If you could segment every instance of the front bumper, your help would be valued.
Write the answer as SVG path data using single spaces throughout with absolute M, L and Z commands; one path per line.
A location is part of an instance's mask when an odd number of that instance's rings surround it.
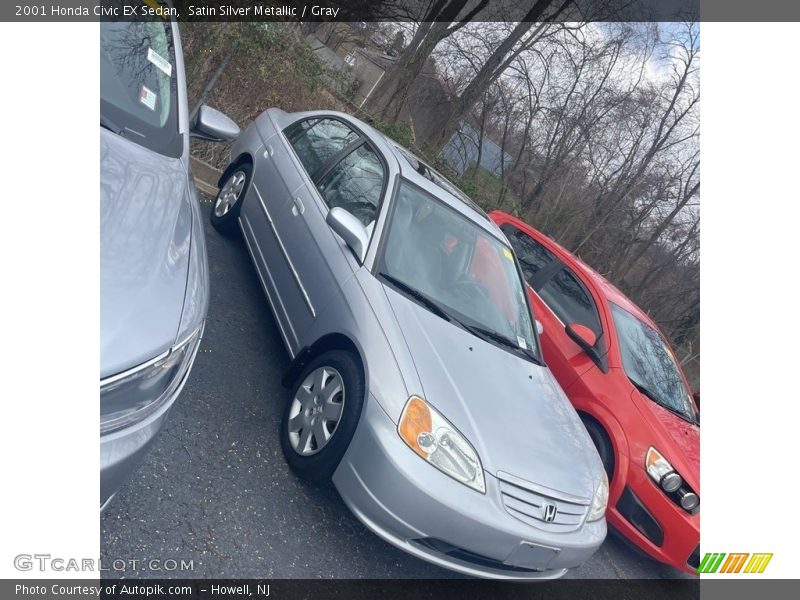
M 180 394 L 191 371 L 196 354 L 196 348 L 190 358 L 190 362 L 180 383 L 172 394 L 151 414 L 144 419 L 129 426 L 100 436 L 100 511 L 104 510 L 114 495 L 130 476 L 143 459 L 164 423 L 170 409 Z
M 486 495 L 471 489 L 444 474 L 409 450 L 397 433 L 396 426 L 371 396 L 365 406 L 361 421 L 348 450 L 333 477 L 333 482 L 346 504 L 365 525 L 386 541 L 411 554 L 429 562 L 470 576 L 516 580 L 553 579 L 563 576 L 569 568 L 578 567 L 591 557 L 606 538 L 605 519 L 582 525 L 578 530 L 567 533 L 555 533 L 530 526 L 511 516 L 503 507 L 497 479 L 486 472 Z
M 610 502 L 607 512 L 609 522 L 636 546 L 657 560 L 690 574 L 697 574 L 700 536 L 700 513 L 691 515 L 671 501 L 649 478 L 644 470 L 631 462 L 624 487 L 619 497 Z

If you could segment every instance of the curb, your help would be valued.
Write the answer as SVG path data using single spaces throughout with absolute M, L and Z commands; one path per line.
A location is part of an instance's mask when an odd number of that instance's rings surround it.
M 195 184 L 199 191 L 212 196 L 216 196 L 218 192 L 217 182 L 223 173 L 211 165 L 193 156 L 190 156 L 191 165 Z

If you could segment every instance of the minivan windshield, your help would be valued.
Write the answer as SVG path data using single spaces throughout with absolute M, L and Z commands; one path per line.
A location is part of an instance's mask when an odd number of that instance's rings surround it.
M 386 232 L 377 274 L 386 282 L 441 316 L 456 322 L 479 337 L 538 362 L 539 355 L 533 331 L 529 307 L 518 267 L 512 251 L 507 245 L 459 212 L 410 182 L 401 179 Z
M 182 149 L 182 141 L 178 129 L 177 91 L 174 46 L 170 22 L 158 21 L 116 22 L 101 22 L 100 59 L 101 125 L 130 140 L 159 153 L 174 157 L 179 156 Z
M 646 396 L 660 405 L 688 421 L 697 423 L 697 417 L 691 397 L 682 377 L 671 350 L 657 331 L 629 312 L 615 304 L 611 303 L 612 314 L 619 342 L 624 369 L 631 382 Z

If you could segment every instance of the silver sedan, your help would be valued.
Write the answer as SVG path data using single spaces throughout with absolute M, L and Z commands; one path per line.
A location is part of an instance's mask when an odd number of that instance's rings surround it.
M 190 125 L 178 24 L 160 19 L 128 22 L 102 22 L 100 29 L 100 221 L 101 316 L 100 331 L 100 504 L 103 509 L 142 460 L 187 379 L 200 341 L 207 311 L 209 279 L 204 235 L 197 196 L 189 168 L 189 135 L 210 140 L 233 139 L 239 132 L 235 123 L 211 107 L 201 106 Z
M 366 526 L 388 542 L 422 559 L 469 575 L 509 579 L 556 578 L 587 560 L 606 538 L 607 481 L 600 459 L 580 420 L 544 363 L 518 263 L 502 232 L 466 196 L 425 163 L 366 124 L 339 112 L 288 113 L 272 108 L 255 119 L 233 146 L 230 166 L 224 171 L 210 221 L 221 233 L 242 233 L 291 360 L 284 382 L 291 390 L 279 430 L 285 459 L 297 476 L 316 481 L 331 480 L 350 509 Z

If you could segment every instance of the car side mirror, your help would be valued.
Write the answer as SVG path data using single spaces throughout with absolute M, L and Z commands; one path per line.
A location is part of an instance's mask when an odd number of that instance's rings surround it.
M 333 231 L 342 238 L 361 263 L 364 261 L 369 240 L 369 235 L 366 228 L 354 215 L 340 207 L 332 207 L 327 215 L 326 221 Z
M 565 325 L 565 330 L 568 336 L 588 355 L 596 362 L 599 360 L 599 355 L 596 349 L 597 337 L 595 333 L 588 327 L 584 325 L 575 323 Z
M 695 402 L 698 409 L 699 411 L 700 407 L 700 392 L 699 390 L 693 393 L 693 398 Z
M 238 137 L 240 130 L 236 123 L 223 113 L 209 106 L 201 105 L 191 126 L 190 135 L 193 137 L 216 142 L 230 141 Z
M 595 333 L 588 327 L 581 324 L 574 323 L 566 325 L 565 329 L 570 338 L 584 350 L 588 348 L 594 350 L 597 340 Z

